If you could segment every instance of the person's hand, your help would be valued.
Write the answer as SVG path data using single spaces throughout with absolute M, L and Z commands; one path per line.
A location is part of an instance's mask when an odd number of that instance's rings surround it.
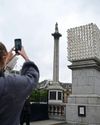
M 24 49 L 24 47 L 22 47 L 21 52 L 19 49 L 18 52 L 25 60 L 25 61 L 29 61 L 29 59 Z

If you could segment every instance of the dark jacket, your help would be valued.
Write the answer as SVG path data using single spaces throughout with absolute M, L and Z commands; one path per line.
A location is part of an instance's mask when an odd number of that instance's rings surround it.
M 39 71 L 37 67 L 33 62 L 29 61 L 30 62 L 25 62 L 23 66 L 21 71 L 21 75 L 11 75 L 3 76 L 3 74 L 0 78 L 0 125 L 19 125 L 20 119 L 20 114 L 23 107 L 24 103 L 26 99 L 26 97 L 28 97 L 31 93 L 33 89 L 34 88 L 35 88 L 38 82 L 39 76 Z
M 24 122 L 29 123 L 30 123 L 31 110 L 31 106 L 30 101 L 31 100 L 27 99 L 26 100 L 23 107 L 20 118 L 20 124 L 22 125 Z

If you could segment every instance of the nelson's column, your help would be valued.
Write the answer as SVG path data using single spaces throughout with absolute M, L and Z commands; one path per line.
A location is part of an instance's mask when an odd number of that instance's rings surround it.
M 48 99 L 49 104 L 52 103 L 62 103 L 63 99 L 63 89 L 59 82 L 59 38 L 62 36 L 59 32 L 58 28 L 58 24 L 56 22 L 55 27 L 55 31 L 56 32 L 52 33 L 52 35 L 54 38 L 54 50 L 53 65 L 53 76 L 52 85 L 51 83 L 48 87 L 49 93 L 49 101 Z
M 53 65 L 53 80 L 54 82 L 58 82 L 59 80 L 59 39 L 62 35 L 59 33 L 58 28 L 58 24 L 56 23 L 55 27 L 55 31 L 52 35 L 54 38 L 54 57 L 53 62 L 54 60 Z

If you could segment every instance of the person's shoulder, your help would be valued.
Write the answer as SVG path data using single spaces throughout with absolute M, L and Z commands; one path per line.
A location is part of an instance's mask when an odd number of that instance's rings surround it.
M 21 72 L 25 71 L 25 69 L 34 68 L 39 74 L 39 70 L 37 66 L 34 62 L 29 60 L 30 61 L 27 61 L 23 64 Z

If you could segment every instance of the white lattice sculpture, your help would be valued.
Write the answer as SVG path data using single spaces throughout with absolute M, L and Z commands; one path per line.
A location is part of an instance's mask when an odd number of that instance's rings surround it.
M 68 29 L 67 33 L 68 31 L 68 60 L 72 62 L 75 61 L 89 59 L 99 59 L 100 61 L 100 31 L 99 29 L 95 24 L 91 23 L 92 24 L 84 25 L 82 26 L 69 29 Z

